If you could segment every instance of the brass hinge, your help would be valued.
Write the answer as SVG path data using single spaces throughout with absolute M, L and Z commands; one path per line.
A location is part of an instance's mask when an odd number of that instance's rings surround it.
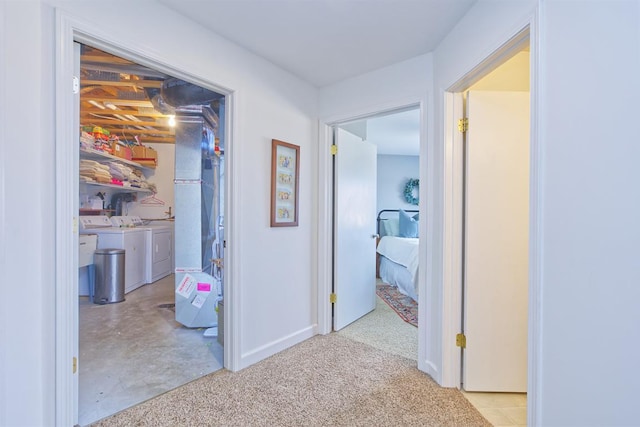
M 338 149 L 337 145 L 333 144 L 330 149 L 331 155 L 336 155 L 338 150 Z
M 75 357 L 73 357 L 72 368 L 72 369 L 74 375 L 77 371 L 77 358 Z
M 461 133 L 464 133 L 468 131 L 468 118 L 462 118 L 458 120 L 458 128 Z
M 466 348 L 466 336 L 462 333 L 460 333 L 456 335 L 456 345 L 457 347 Z
M 331 304 L 335 304 L 337 300 L 337 294 L 333 293 L 331 293 L 330 296 L 330 302 Z

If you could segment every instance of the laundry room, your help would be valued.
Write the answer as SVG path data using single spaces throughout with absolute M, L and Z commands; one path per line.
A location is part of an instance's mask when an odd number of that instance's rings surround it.
M 224 142 L 225 96 L 221 94 L 87 45 L 76 43 L 78 107 L 78 226 L 79 422 L 86 425 L 219 369 L 223 366 L 224 181 Z

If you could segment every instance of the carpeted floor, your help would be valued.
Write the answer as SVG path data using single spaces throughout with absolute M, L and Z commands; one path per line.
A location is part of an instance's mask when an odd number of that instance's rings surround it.
M 405 357 L 412 360 L 417 361 L 418 349 L 418 329 L 398 316 L 396 312 L 378 296 L 376 296 L 376 309 L 342 329 L 336 333 L 350 339 L 363 343 L 387 352 Z
M 384 283 L 379 281 L 376 285 L 376 293 L 381 298 L 406 322 L 418 328 L 418 305 L 416 301 L 398 291 L 397 287 Z
M 223 370 L 209 375 L 94 424 L 101 427 L 115 426 L 491 426 L 458 390 L 441 388 L 428 376 L 417 370 L 415 361 L 395 355 L 333 333 L 328 335 L 314 337 L 236 373 Z

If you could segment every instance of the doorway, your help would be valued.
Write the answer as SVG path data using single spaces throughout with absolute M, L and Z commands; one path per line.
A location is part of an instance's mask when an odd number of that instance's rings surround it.
M 229 111 L 233 109 L 233 91 L 215 86 L 206 80 L 167 65 L 168 59 L 137 50 L 134 44 L 110 36 L 96 37 L 92 27 L 65 14 L 60 14 L 57 32 L 56 54 L 57 58 L 56 79 L 56 187 L 56 251 L 73 255 L 56 258 L 56 413 L 56 423 L 62 425 L 75 425 L 78 421 L 78 259 L 78 214 L 79 210 L 78 159 L 78 111 L 74 106 L 73 76 L 77 76 L 74 64 L 74 42 L 90 45 L 107 52 L 184 79 L 224 95 Z M 225 337 L 224 356 L 225 366 L 232 370 L 236 362 L 234 356 L 236 337 L 232 334 Z M 231 164 L 232 153 L 231 146 L 233 124 L 230 113 L 224 117 L 225 130 L 224 145 L 227 149 L 224 163 Z M 234 311 L 232 295 L 227 294 L 224 316 L 229 320 L 223 324 L 228 325 Z M 228 189 L 234 179 L 232 168 L 226 168 L 227 178 L 224 183 L 225 194 L 229 194 Z M 226 231 L 227 239 L 235 236 L 234 224 L 229 223 Z M 230 219 L 232 199 L 224 207 L 224 216 Z M 228 283 L 232 278 L 226 274 L 223 282 Z
M 392 226 L 384 227 L 386 223 L 398 225 L 399 209 L 413 211 L 411 215 L 416 216 L 418 209 L 417 196 L 414 204 L 407 202 L 404 192 L 408 181 L 418 183 L 420 174 L 420 105 L 413 105 L 338 123 L 333 126 L 334 136 L 333 142 L 337 147 L 337 153 L 334 157 L 334 213 L 335 233 L 334 266 L 336 270 L 333 292 L 337 297 L 333 309 L 333 330 L 350 338 L 417 360 L 418 352 L 418 310 L 417 295 L 408 296 L 389 275 L 383 275 L 388 284 L 379 277 L 377 248 L 379 241 L 380 221 L 384 229 L 392 230 Z M 407 289 L 416 288 L 418 282 L 408 275 L 406 265 L 393 264 L 405 273 Z M 354 262 L 354 250 L 348 250 L 351 241 L 359 238 L 363 249 L 358 251 L 358 263 Z M 417 233 L 414 239 L 400 239 L 397 234 L 384 239 L 416 240 L 413 254 L 418 262 Z M 361 171 L 364 157 L 368 159 L 365 171 Z M 361 282 L 360 288 L 353 286 L 356 280 Z M 355 202 L 363 201 L 365 207 Z
M 85 44 L 76 44 L 79 55 L 79 126 L 81 130 L 79 172 L 80 238 L 93 237 L 97 249 L 110 247 L 124 250 L 124 292 L 118 300 L 103 304 L 83 273 L 95 265 L 80 268 L 79 290 L 78 423 L 86 425 L 222 368 L 223 364 L 223 340 L 218 331 L 217 313 L 222 294 L 222 244 L 224 237 L 224 192 L 220 190 L 224 181 L 224 96 Z M 177 303 L 187 299 L 175 297 L 176 282 L 183 279 L 175 266 L 197 266 L 202 259 L 202 271 L 188 273 L 198 277 L 198 289 L 191 292 L 202 303 L 197 311 L 189 300 L 186 308 Z M 185 185 L 179 185 L 175 171 L 188 170 L 196 180 L 186 193 L 198 195 L 197 200 L 184 196 Z M 93 227 L 94 221 L 105 220 L 113 222 L 113 227 Z M 184 260 L 185 253 L 198 255 L 196 260 Z M 194 326 L 192 313 L 203 312 Z M 195 209 L 199 215 L 193 219 L 190 215 Z M 197 241 L 202 241 L 202 247 L 192 247 Z M 197 236 L 187 235 L 195 228 Z M 197 122 L 197 116 L 209 119 Z
M 458 123 L 453 117 L 448 117 L 447 126 L 451 126 L 450 141 L 463 149 L 457 152 L 454 169 L 458 184 L 452 195 L 459 209 L 456 221 L 459 259 L 454 260 L 460 269 L 460 333 L 458 337 L 458 383 L 467 398 L 493 423 L 523 424 L 527 419 L 527 358 L 529 274 L 530 158 L 530 88 L 529 39 L 527 29 L 513 40 L 475 78 L 458 85 L 445 97 L 456 117 L 469 118 Z M 453 132 L 453 128 L 460 126 L 460 133 Z

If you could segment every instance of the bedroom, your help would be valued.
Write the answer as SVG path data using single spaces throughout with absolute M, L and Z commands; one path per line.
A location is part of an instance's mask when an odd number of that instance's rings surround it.
M 407 211 L 411 216 L 410 226 L 417 232 L 417 214 L 418 208 L 420 113 L 419 107 L 411 107 L 341 125 L 339 127 L 376 147 L 375 186 L 375 211 L 368 212 L 375 225 L 377 235 L 393 233 L 397 236 L 399 229 L 398 210 Z M 380 256 L 375 253 L 375 274 L 376 297 L 375 309 L 358 320 L 341 329 L 341 333 L 379 347 L 398 353 L 415 360 L 417 359 L 417 285 L 417 280 L 408 277 L 417 277 L 417 262 L 418 242 L 417 238 L 399 239 L 413 242 L 414 274 L 409 274 L 407 268 L 387 261 L 383 261 L 383 279 L 380 278 L 379 263 Z M 376 247 L 381 239 L 376 237 Z M 383 243 L 393 237 L 386 237 Z M 412 289 L 408 293 L 405 289 Z

